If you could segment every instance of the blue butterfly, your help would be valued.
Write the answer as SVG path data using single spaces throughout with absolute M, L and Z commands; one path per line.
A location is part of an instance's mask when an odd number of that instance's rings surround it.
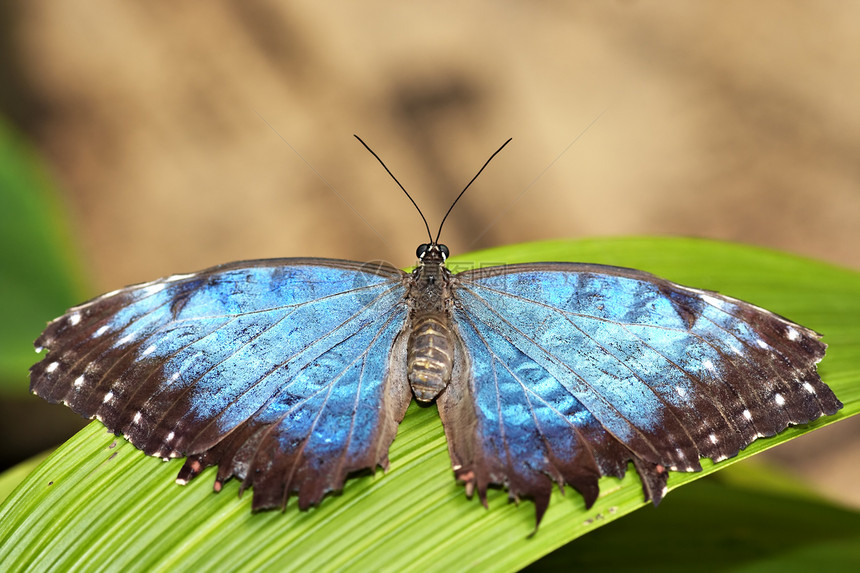
M 31 391 L 53 403 L 61 402 L 85 417 L 97 419 L 148 454 L 164 458 L 187 457 L 176 481 L 186 483 L 208 466 L 218 465 L 215 490 L 234 475 L 253 490 L 253 509 L 283 507 L 294 493 L 301 509 L 320 502 L 327 492 L 341 489 L 350 472 L 388 466 L 387 453 L 413 395 L 420 403 L 436 402 L 443 423 L 455 477 L 486 504 L 487 487 L 502 484 L 513 498 L 533 498 L 539 523 L 548 505 L 553 483 L 575 487 L 589 508 L 597 499 L 600 476 L 622 477 L 632 461 L 642 481 L 645 498 L 657 505 L 665 494 L 668 471 L 700 472 L 702 458 L 720 461 L 733 456 L 756 439 L 836 412 L 843 406 L 815 371 L 826 350 L 817 333 L 754 305 L 713 292 L 682 286 L 638 270 L 590 264 L 538 263 L 490 267 L 453 274 L 445 266 L 448 248 L 431 237 L 429 242 L 418 247 L 419 264 L 410 274 L 388 265 L 313 258 L 274 259 L 231 263 L 116 290 L 74 308 L 49 324 L 35 345 L 50 352 L 31 368 Z

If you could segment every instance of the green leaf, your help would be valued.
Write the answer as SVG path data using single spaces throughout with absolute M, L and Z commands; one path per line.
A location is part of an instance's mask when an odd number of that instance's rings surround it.
M 860 513 L 802 495 L 795 495 L 727 484 L 713 476 L 673 494 L 672 502 L 656 508 L 647 508 L 556 551 L 527 567 L 529 573 L 545 571 L 581 571 L 658 570 L 663 573 L 697 570 L 712 571 L 800 572 L 856 570 L 860 562 Z M 761 478 L 776 481 L 779 475 Z
M 182 461 L 161 462 L 147 457 L 94 422 L 45 460 L 0 506 L 0 570 L 66 568 L 88 564 L 123 570 L 207 569 L 432 570 L 470 569 L 514 571 L 559 547 L 644 505 L 639 480 L 634 471 L 622 480 L 601 479 L 601 497 L 591 510 L 585 511 L 580 495 L 555 493 L 539 531 L 533 537 L 534 509 L 532 502 L 508 503 L 504 491 L 491 491 L 488 511 L 466 496 L 454 481 L 436 408 L 411 405 L 390 452 L 391 468 L 387 474 L 363 475 L 348 481 L 341 495 L 327 497 L 320 506 L 303 513 L 292 504 L 283 512 L 250 513 L 250 494 L 237 500 L 238 484 L 230 481 L 219 495 L 210 493 L 215 471 L 211 468 L 183 489 L 172 483 Z M 542 260 L 581 260 L 640 268 L 691 286 L 716 290 L 759 304 L 825 334 L 829 350 L 819 370 L 846 406 L 839 414 L 757 441 L 735 458 L 714 466 L 705 460 L 702 474 L 671 474 L 670 490 L 811 430 L 857 413 L 860 401 L 860 273 L 809 260 L 751 247 L 689 239 L 628 239 L 550 242 L 501 248 L 452 259 L 451 266 Z M 671 492 L 659 509 L 646 511 L 658 515 L 674 504 Z M 681 546 L 687 538 L 663 540 Z M 720 500 L 712 500 L 714 512 L 720 512 Z
M 6 499 L 11 492 L 44 460 L 49 456 L 50 452 L 45 452 L 22 462 L 4 471 L 0 476 L 0 502 Z
M 27 389 L 26 373 L 35 356 L 32 343 L 48 321 L 84 297 L 83 282 L 59 201 L 43 166 L 23 141 L 4 122 L 0 120 L 0 245 L 0 326 L 0 393 L 24 395 Z

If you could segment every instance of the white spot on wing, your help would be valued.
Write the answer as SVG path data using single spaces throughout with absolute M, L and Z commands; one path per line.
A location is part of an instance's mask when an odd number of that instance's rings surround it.
M 708 370 L 714 373 L 716 372 L 716 369 L 713 363 L 710 359 L 705 359 L 703 362 L 703 366 Z
M 725 306 L 725 302 L 721 299 L 717 298 L 710 294 L 703 294 L 701 297 L 703 301 L 713 306 L 721 309 Z
M 712 433 L 709 436 L 709 438 L 712 444 L 716 445 L 718 443 L 718 439 L 716 435 Z
M 175 483 L 179 485 L 187 485 L 188 481 L 182 478 L 176 478 Z
M 85 380 L 84 375 L 80 375 L 75 379 L 73 384 L 75 388 L 80 388 L 83 384 Z
M 107 403 L 113 399 L 114 395 L 112 391 L 108 391 L 105 395 L 103 399 L 103 403 Z
M 42 352 L 45 349 L 41 346 L 39 346 L 35 348 L 35 352 L 38 354 Z
M 787 329 L 787 338 L 791 341 L 797 341 L 801 337 L 799 332 L 794 328 L 790 326 Z
M 166 440 L 168 442 L 169 442 L 173 440 L 175 436 L 175 433 L 172 431 L 167 435 Z
M 112 297 L 121 292 L 121 289 L 117 289 L 104 294 L 99 297 L 99 299 L 104 299 Z
M 808 392 L 812 394 L 815 394 L 816 392 L 814 388 L 808 381 L 803 384 L 803 388 Z
M 59 362 L 51 362 L 46 368 L 46 372 L 51 373 L 55 371 L 59 366 Z
M 137 411 L 134 416 L 133 421 L 134 424 L 139 424 L 142 418 L 142 413 L 139 411 Z
M 125 344 L 133 340 L 133 335 L 131 334 L 127 334 L 127 335 L 118 340 L 116 344 L 117 346 Z
M 743 417 L 747 419 L 747 420 L 751 420 L 752 418 L 752 416 L 749 410 L 747 409 L 746 408 L 743 412 Z
M 175 372 L 171 375 L 169 380 L 171 383 L 176 381 L 180 376 L 180 371 L 176 371 L 178 372 Z
M 104 325 L 100 327 L 95 331 L 94 336 L 99 336 L 103 335 L 107 331 L 109 327 L 106 325 Z
M 757 339 L 756 342 L 759 347 L 763 349 L 765 349 L 769 346 L 767 344 L 764 340 L 760 339 Z
M 173 275 L 163 280 L 166 282 L 172 282 L 185 279 L 188 278 L 194 277 L 196 273 L 192 273 L 188 274 L 179 274 Z
M 785 403 L 785 399 L 780 393 L 776 393 L 774 397 L 775 401 L 778 406 L 783 406 Z
M 143 293 L 148 296 L 162 291 L 166 286 L 162 283 L 155 283 L 157 284 L 152 284 L 143 288 Z
M 158 345 L 153 344 L 145 349 L 141 355 L 146 356 L 152 353 L 156 350 L 157 346 Z
M 79 313 L 75 313 L 69 316 L 69 323 L 73 326 L 75 326 L 81 322 L 81 316 Z
M 684 398 L 686 394 L 686 390 L 682 387 L 678 386 L 677 388 L 676 386 L 676 391 L 680 397 Z

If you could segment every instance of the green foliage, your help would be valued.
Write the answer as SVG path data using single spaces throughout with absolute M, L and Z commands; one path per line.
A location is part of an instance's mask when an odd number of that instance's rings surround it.
M 843 571 L 850 570 L 860 564 L 860 513 L 801 495 L 789 494 L 733 484 L 718 478 L 755 462 L 736 465 L 726 471 L 672 494 L 672 499 L 658 508 L 646 508 L 563 547 L 528 567 L 530 573 L 546 571 L 586 571 L 591 572 L 633 570 L 687 573 L 691 571 L 772 571 L 776 572 Z M 757 472 L 762 480 L 779 479 L 779 475 Z
M 20 138 L 0 120 L 0 246 L 0 363 L 0 393 L 8 395 L 24 395 L 27 389 L 26 373 L 35 356 L 32 343 L 48 321 L 83 298 L 83 283 L 64 217 L 51 183 L 44 168 Z
M 455 483 L 435 406 L 423 408 L 412 403 L 390 452 L 391 468 L 387 474 L 363 475 L 348 481 L 342 493 L 303 513 L 292 504 L 283 512 L 250 513 L 250 494 L 237 499 L 238 483 L 230 481 L 219 495 L 211 493 L 214 472 L 212 467 L 186 487 L 174 486 L 173 479 L 183 462 L 151 459 L 93 422 L 36 468 L 0 506 L 0 570 L 67 569 L 87 563 L 118 570 L 233 569 L 394 570 L 516 570 L 573 540 L 643 506 L 641 486 L 633 470 L 625 479 L 603 478 L 599 502 L 587 512 L 577 492 L 555 493 L 540 530 L 533 537 L 534 509 L 532 502 L 508 503 L 504 491 L 492 491 L 487 512 Z M 752 444 L 736 458 L 715 465 L 705 462 L 702 474 L 671 474 L 670 490 L 811 430 L 859 412 L 860 401 L 860 273 L 809 260 L 752 247 L 690 239 L 633 238 L 629 239 L 547 242 L 494 249 L 453 259 L 451 263 L 482 264 L 543 260 L 579 260 L 641 268 L 691 286 L 717 290 L 758 304 L 824 333 L 830 349 L 819 370 L 846 406 L 839 414 Z M 638 512 L 639 526 L 620 538 L 592 535 L 568 546 L 553 559 L 576 559 L 590 566 L 601 561 L 644 568 L 666 566 L 666 557 L 656 558 L 655 546 L 677 547 L 684 552 L 683 566 L 706 566 L 715 551 L 732 552 L 731 540 L 716 547 L 701 530 L 719 531 L 720 524 L 751 519 L 744 509 L 759 495 L 738 494 L 737 501 L 722 503 L 724 492 L 701 488 L 703 501 L 686 504 L 681 494 L 670 493 L 660 508 Z M 780 519 L 821 520 L 828 524 L 813 536 L 785 536 L 796 551 L 819 556 L 827 546 L 846 558 L 858 558 L 856 513 L 835 510 L 822 503 L 781 493 L 753 512 L 779 511 Z M 753 555 L 759 542 L 773 546 L 773 536 L 757 527 L 732 530 L 745 541 L 744 555 Z M 609 541 L 594 552 L 580 551 L 595 536 Z M 761 561 L 785 562 L 777 551 L 762 551 Z M 829 533 L 850 522 L 846 535 L 829 537 Z M 751 560 L 724 562 L 726 566 L 749 564 Z M 669 515 L 680 521 L 668 529 Z M 649 525 L 646 516 L 659 516 Z

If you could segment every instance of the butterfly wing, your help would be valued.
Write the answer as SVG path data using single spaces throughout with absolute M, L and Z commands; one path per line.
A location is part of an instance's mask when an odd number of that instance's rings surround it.
M 302 508 L 318 502 L 327 491 L 340 489 L 348 472 L 387 465 L 387 452 L 412 395 L 404 374 L 406 336 L 401 335 L 406 318 L 404 273 L 392 267 L 318 259 L 285 259 L 232 263 L 189 275 L 179 275 L 109 293 L 77 307 L 51 323 L 35 343 L 50 350 L 45 358 L 31 368 L 31 391 L 52 402 L 63 402 L 83 416 L 98 419 L 148 454 L 166 458 L 189 456 L 177 481 L 188 481 L 209 465 L 219 465 L 216 489 L 232 475 L 244 479 L 242 487 L 254 486 L 253 508 L 284 507 L 291 492 L 297 492 Z
M 453 315 L 463 344 L 454 374 L 458 377 L 438 399 L 456 475 L 484 499 L 487 484 L 505 484 L 512 497 L 527 496 L 535 498 L 539 520 L 547 505 L 553 481 L 577 488 L 590 508 L 598 494 L 597 480 L 601 475 L 624 476 L 628 461 L 633 461 L 642 479 L 646 497 L 658 503 L 664 494 L 668 470 L 701 471 L 700 457 L 717 461 L 733 456 L 758 437 L 775 435 L 791 424 L 802 424 L 836 411 L 842 406 L 815 370 L 826 349 L 815 332 L 753 305 L 712 292 L 684 287 L 639 271 L 598 265 L 547 263 L 496 267 L 458 274 Z

